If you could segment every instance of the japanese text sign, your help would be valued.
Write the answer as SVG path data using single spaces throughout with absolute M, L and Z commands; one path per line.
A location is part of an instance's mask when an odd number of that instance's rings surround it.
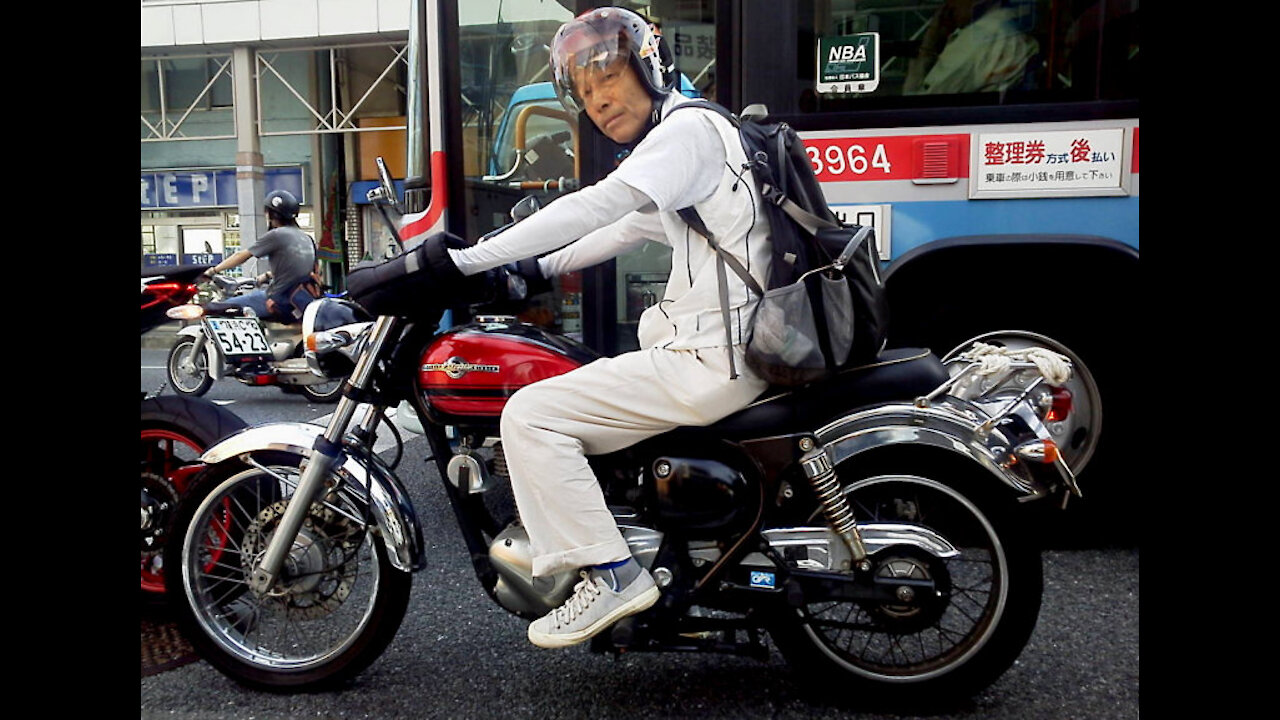
M 979 134 L 973 147 L 974 166 L 971 175 L 971 198 L 1056 195 L 1126 195 L 1123 167 L 1124 128 L 1108 129 Z

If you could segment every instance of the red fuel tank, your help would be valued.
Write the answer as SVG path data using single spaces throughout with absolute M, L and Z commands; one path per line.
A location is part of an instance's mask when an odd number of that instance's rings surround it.
M 417 368 L 417 384 L 426 408 L 442 423 L 459 424 L 496 421 L 511 394 L 525 385 L 570 371 L 599 357 L 598 353 L 571 339 L 506 316 L 477 318 L 475 322 L 454 329 L 440 336 L 427 347 Z

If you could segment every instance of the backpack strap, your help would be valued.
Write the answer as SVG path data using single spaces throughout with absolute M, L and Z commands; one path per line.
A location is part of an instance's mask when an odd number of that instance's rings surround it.
M 811 235 L 816 234 L 819 229 L 831 229 L 839 227 L 837 223 L 809 212 L 789 198 L 785 187 L 779 188 L 762 181 L 760 189 L 764 199 L 778 206 L 799 225 Z M 703 99 L 695 99 L 676 105 L 668 112 L 668 116 L 678 110 L 688 108 L 698 108 L 714 111 L 731 122 L 735 128 L 741 128 L 742 120 L 736 115 L 719 104 Z M 788 157 L 783 134 L 779 133 L 777 137 L 778 148 L 776 156 L 780 158 Z M 785 183 L 785 174 L 780 180 Z M 753 162 L 752 158 L 748 157 L 748 162 Z
M 722 319 L 726 335 L 726 349 L 729 358 L 730 380 L 738 378 L 733 350 L 733 342 L 731 326 L 731 318 L 728 305 L 728 297 L 726 265 L 731 268 L 748 286 L 758 296 L 763 296 L 764 292 L 759 284 L 733 255 L 720 247 L 694 207 L 690 206 L 677 211 L 678 215 L 696 232 L 702 235 L 717 255 L 717 280 Z

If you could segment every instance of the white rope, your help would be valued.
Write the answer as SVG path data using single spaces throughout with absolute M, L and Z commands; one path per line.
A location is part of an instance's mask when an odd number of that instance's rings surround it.
M 1072 371 L 1070 361 L 1066 356 L 1041 347 L 1032 347 L 1019 350 L 979 342 L 975 342 L 972 348 L 958 356 L 960 359 L 979 364 L 975 372 L 982 375 L 989 375 L 1006 371 L 1014 361 L 1034 363 L 1039 371 L 1051 384 L 1060 385 L 1070 379 Z

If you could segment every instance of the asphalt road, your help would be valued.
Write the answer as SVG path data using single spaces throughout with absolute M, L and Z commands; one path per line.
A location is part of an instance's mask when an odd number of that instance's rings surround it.
M 535 648 L 525 640 L 525 623 L 491 603 L 477 582 L 433 466 L 424 462 L 426 443 L 420 438 L 409 438 L 399 472 L 424 523 L 430 565 L 415 576 L 409 610 L 402 629 L 384 655 L 343 690 L 283 696 L 246 690 L 201 660 L 140 679 L 141 718 L 571 718 L 907 718 L 912 716 L 858 708 L 856 697 L 846 708 L 815 703 L 803 696 L 776 651 L 766 662 L 726 656 L 673 654 L 597 655 L 582 646 L 554 651 Z M 994 685 L 962 705 L 929 718 L 1029 719 L 1137 718 L 1139 713 L 1139 551 L 1131 546 L 1047 551 L 1045 555 L 1045 593 L 1039 623 L 1020 659 Z M 251 423 L 287 419 L 313 422 L 332 410 L 271 388 L 249 388 L 221 380 L 209 394 Z M 162 351 L 142 350 L 142 389 L 155 389 L 162 381 Z

